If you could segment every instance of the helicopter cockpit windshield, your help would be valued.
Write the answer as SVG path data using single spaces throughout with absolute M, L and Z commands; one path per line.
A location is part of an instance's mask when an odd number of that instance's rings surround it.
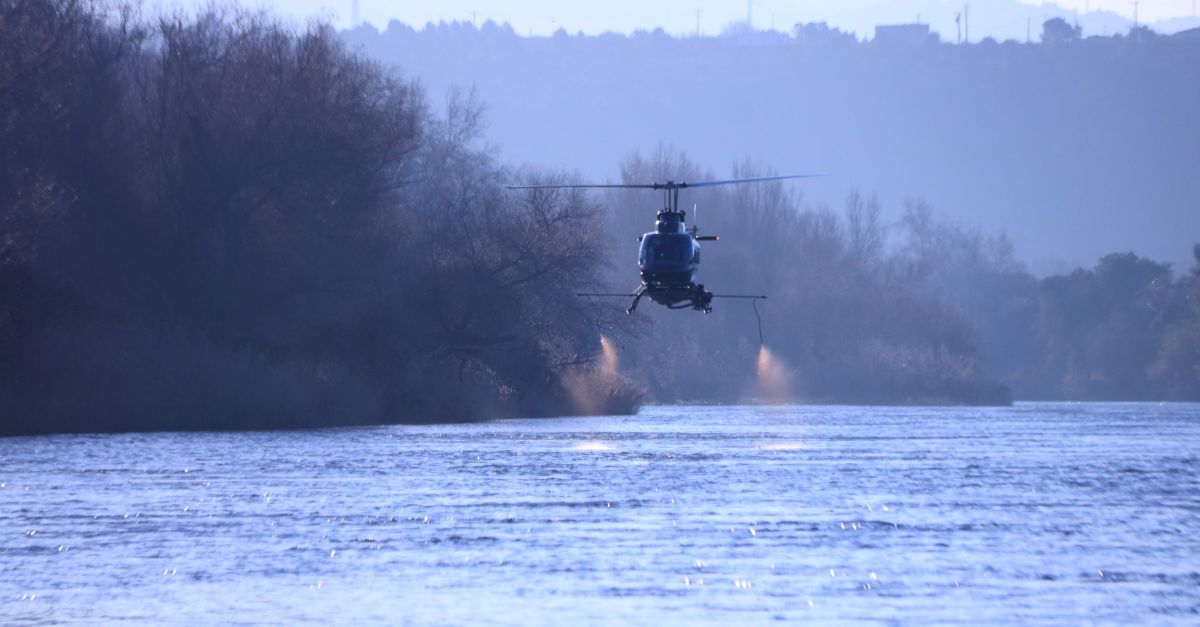
M 690 235 L 683 233 L 649 233 L 644 236 L 640 250 L 639 261 L 642 268 L 647 270 L 656 269 L 680 271 L 687 269 L 694 263 L 695 248 Z

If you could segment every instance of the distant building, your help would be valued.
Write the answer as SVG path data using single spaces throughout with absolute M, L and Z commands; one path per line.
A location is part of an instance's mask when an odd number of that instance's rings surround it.
M 1200 27 L 1197 27 L 1175 33 L 1173 36 L 1175 39 L 1193 42 L 1200 42 Z
M 913 46 L 936 42 L 938 37 L 931 33 L 928 24 L 900 24 L 898 25 L 879 25 L 875 27 L 874 42 L 884 44 L 893 44 Z

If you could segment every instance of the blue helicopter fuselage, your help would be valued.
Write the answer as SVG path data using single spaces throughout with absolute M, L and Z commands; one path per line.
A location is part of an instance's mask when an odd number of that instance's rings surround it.
M 700 261 L 700 248 L 693 235 L 686 230 L 683 212 L 673 211 L 660 211 L 655 231 L 642 235 L 638 263 L 643 284 L 648 288 L 647 294 L 655 301 L 673 304 L 690 298 L 695 285 L 695 277 Z

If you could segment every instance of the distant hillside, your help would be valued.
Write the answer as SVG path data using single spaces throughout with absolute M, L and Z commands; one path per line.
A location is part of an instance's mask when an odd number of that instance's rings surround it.
M 1164 37 L 1144 29 L 1131 36 L 1067 40 L 1052 44 L 982 43 L 967 45 L 884 46 L 817 25 L 798 27 L 794 33 L 740 32 L 725 37 L 673 38 L 659 31 L 633 35 L 521 37 L 505 26 L 452 23 L 416 30 L 394 21 L 382 34 L 369 27 L 343 33 L 352 46 L 422 82 L 436 103 L 449 85 L 474 86 L 488 107 L 489 137 L 501 147 L 505 160 L 573 169 L 592 179 L 616 178 L 618 161 L 632 150 L 667 143 L 686 150 L 697 162 L 717 166 L 748 156 L 783 171 L 826 171 L 831 177 L 802 185 L 808 200 L 838 205 L 852 186 L 879 193 L 886 217 L 897 218 L 905 197 L 922 197 L 944 214 L 1011 235 L 1019 256 L 1041 271 L 1090 264 L 1111 250 L 1129 250 L 1189 267 L 1191 245 L 1200 229 L 1200 148 L 1200 42 L 1186 36 Z

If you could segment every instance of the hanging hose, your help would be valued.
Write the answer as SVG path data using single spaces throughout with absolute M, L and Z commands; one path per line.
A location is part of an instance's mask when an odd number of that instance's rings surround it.
M 756 316 L 758 328 L 758 332 L 760 339 L 760 346 L 765 345 L 764 338 L 763 340 L 762 321 L 761 316 L 757 309 L 757 299 L 753 299 L 755 300 L 751 300 L 752 304 L 753 310 Z

